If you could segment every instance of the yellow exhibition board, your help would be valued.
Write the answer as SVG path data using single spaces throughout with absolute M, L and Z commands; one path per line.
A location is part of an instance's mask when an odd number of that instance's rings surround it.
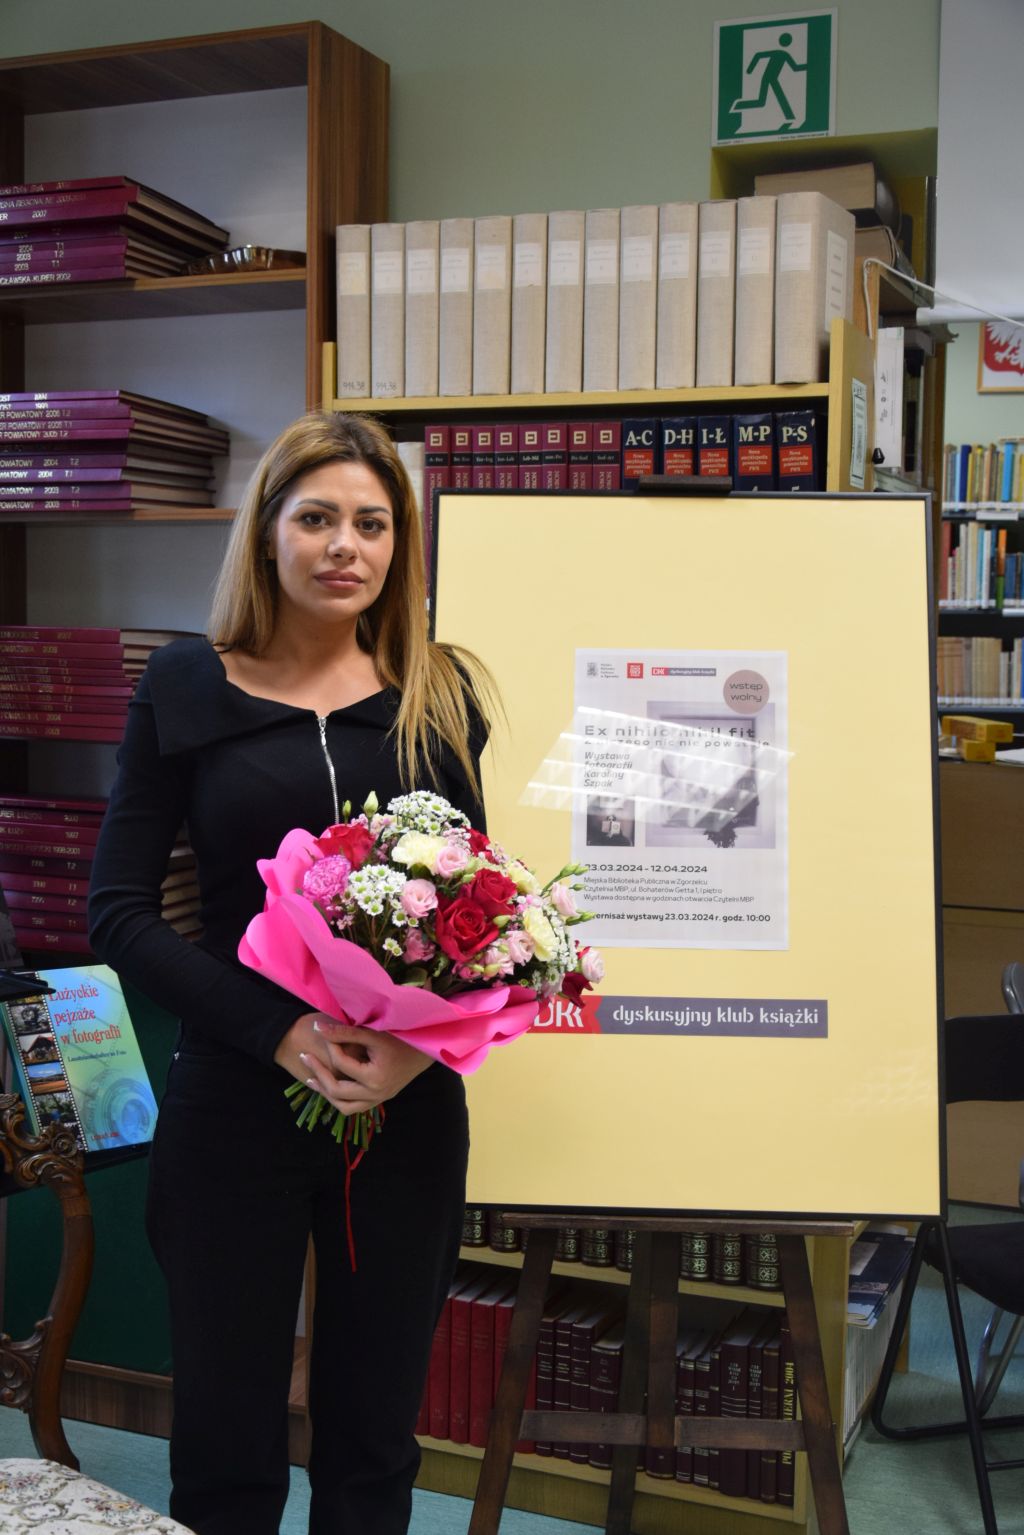
M 494 673 L 508 718 L 495 724 L 483 767 L 489 834 L 547 879 L 573 858 L 589 865 L 583 904 L 598 916 L 575 933 L 601 950 L 606 975 L 581 1006 L 548 1004 L 534 1029 L 468 1079 L 471 1121 L 470 1201 L 516 1207 L 861 1216 L 939 1214 L 943 1203 L 939 1115 L 935 758 L 927 505 L 923 497 L 522 496 L 442 493 L 437 502 L 435 637 L 472 649 Z

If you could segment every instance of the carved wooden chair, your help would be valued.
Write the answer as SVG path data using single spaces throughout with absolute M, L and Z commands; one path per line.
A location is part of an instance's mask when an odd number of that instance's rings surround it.
M 124 1535 L 190 1535 L 183 1525 L 80 1473 L 78 1463 L 65 1437 L 60 1412 L 61 1380 L 70 1342 L 84 1302 L 92 1269 L 94 1242 L 92 1217 L 83 1174 L 83 1159 L 71 1131 L 60 1125 L 49 1126 L 38 1138 L 28 1129 L 21 1097 L 0 1093 L 0 1196 L 29 1188 L 48 1187 L 59 1200 L 62 1214 L 63 1240 L 60 1268 L 47 1311 L 27 1339 L 16 1341 L 0 1333 L 0 1404 L 27 1412 L 33 1442 L 41 1459 L 0 1458 L 0 1529 L 7 1535 L 57 1535 L 99 1535 L 116 1529 Z

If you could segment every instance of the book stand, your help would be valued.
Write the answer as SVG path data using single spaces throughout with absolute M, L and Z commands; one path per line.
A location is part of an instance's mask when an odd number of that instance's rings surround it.
M 530 1233 L 468 1535 L 497 1535 L 516 1441 L 522 1437 L 578 1442 L 600 1441 L 614 1445 L 605 1535 L 629 1535 L 639 1446 L 665 1450 L 687 1446 L 806 1451 L 820 1535 L 850 1535 L 804 1237 L 853 1237 L 853 1222 L 771 1221 L 778 1236 L 782 1285 L 791 1334 L 801 1417 L 793 1421 L 694 1418 L 675 1415 L 675 1375 L 680 1235 L 688 1231 L 758 1233 L 766 1221 L 508 1212 L 500 1217 L 505 1224 L 518 1226 Z M 558 1228 L 567 1224 L 580 1229 L 633 1230 L 635 1235 L 617 1413 L 523 1410 L 552 1265 Z

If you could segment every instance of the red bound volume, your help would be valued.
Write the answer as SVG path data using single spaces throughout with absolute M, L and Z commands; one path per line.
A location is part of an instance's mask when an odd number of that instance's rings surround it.
M 19 927 L 33 931 L 42 929 L 83 935 L 88 934 L 88 920 L 83 916 L 74 916 L 59 912 L 45 911 L 19 910 L 15 919 Z
M 494 1398 L 495 1311 L 499 1301 L 510 1293 L 516 1281 L 507 1274 L 471 1303 L 470 1314 L 469 1442 L 478 1447 L 485 1448 Z
M 2 794 L 0 798 L 0 816 L 12 814 L 18 819 L 35 819 L 56 820 L 58 811 L 67 824 L 76 824 L 80 821 L 89 824 L 101 820 L 106 811 L 108 800 L 96 797 L 80 799 L 39 797 Z
M 9 725 L 0 720 L 0 738 L 6 739 L 41 740 L 65 740 L 112 744 L 119 744 L 123 736 L 123 730 L 109 730 L 91 726 L 64 726 L 42 725 L 35 726 Z
M 451 487 L 455 489 L 468 489 L 472 487 L 473 428 L 469 426 L 452 426 L 450 430 L 451 456 Z
M 86 641 L 68 641 L 52 642 L 45 640 L 31 640 L 20 636 L 14 639 L 0 639 L 0 657 L 76 659 L 119 661 L 125 656 L 124 647 L 119 642 L 97 643 Z
M 31 273 L 0 273 L 0 287 L 67 284 L 79 282 L 90 282 L 123 280 L 127 275 L 123 261 L 118 264 L 99 267 L 78 267 L 62 270 Z
M 0 626 L 0 642 L 23 642 L 28 641 L 39 643 L 80 642 L 120 646 L 120 630 L 109 628 L 67 628 L 32 626 Z
M 9 872 L 5 873 L 0 870 L 0 883 L 9 901 L 13 892 L 22 893 L 36 892 L 46 895 L 50 894 L 84 898 L 88 896 L 88 880 L 44 876 Z
M 536 1404 L 538 1411 L 550 1410 L 554 1407 L 555 1335 L 556 1322 L 573 1306 L 575 1298 L 571 1290 L 558 1292 L 545 1303 L 538 1334 Z M 552 1441 L 536 1440 L 535 1453 L 539 1456 L 551 1457 L 554 1453 Z
M 608 1329 L 594 1343 L 591 1349 L 589 1403 L 590 1410 L 596 1412 L 613 1412 L 617 1411 L 625 1328 L 625 1323 L 621 1320 Z M 589 1464 L 600 1469 L 610 1469 L 612 1461 L 612 1445 L 604 1442 L 594 1442 L 589 1445 Z
M 450 446 L 450 426 L 433 424 L 425 427 L 424 476 L 424 516 L 432 514 L 433 491 L 447 488 L 451 483 Z
M 674 1449 L 657 1449 L 648 1444 L 644 1449 L 643 1470 L 652 1478 L 684 1480 L 677 1475 L 679 1452 Z M 680 1402 L 680 1383 L 683 1360 L 687 1351 L 701 1335 L 695 1329 L 681 1330 L 677 1334 L 675 1357 L 674 1392 L 674 1404 L 676 1415 L 681 1415 Z
M 574 1325 L 588 1315 L 592 1304 L 591 1300 L 586 1299 L 565 1310 L 556 1320 L 554 1327 L 552 1405 L 556 1411 L 569 1411 L 571 1407 L 572 1358 L 572 1338 Z M 552 1447 L 552 1454 L 557 1458 L 570 1459 L 570 1446 L 568 1442 L 555 1440 Z
M 595 1344 L 622 1319 L 621 1304 L 607 1300 L 573 1322 L 571 1329 L 570 1350 L 570 1382 L 569 1405 L 573 1411 L 589 1411 L 591 1403 L 591 1357 Z M 569 1460 L 582 1464 L 589 1463 L 592 1447 L 590 1443 L 571 1443 L 569 1450 Z
M 784 1315 L 781 1326 L 779 1409 L 779 1418 L 784 1421 L 790 1421 L 796 1418 L 797 1396 L 795 1365 L 790 1328 Z M 778 1503 L 785 1506 L 793 1506 L 795 1483 L 795 1456 L 793 1451 L 778 1451 L 777 1498 Z
M 710 1354 L 708 1378 L 708 1417 L 721 1418 L 721 1355 L 722 1339 L 721 1335 L 713 1342 Z M 708 1485 L 711 1490 L 720 1490 L 720 1470 L 721 1452 L 719 1446 L 710 1446 L 707 1453 Z
M 493 1272 L 482 1273 L 451 1297 L 451 1331 L 449 1405 L 449 1438 L 455 1443 L 469 1443 L 471 1343 L 471 1311 L 473 1301 L 493 1285 Z
M 495 441 L 495 452 L 494 456 L 495 470 L 494 485 L 496 489 L 519 489 L 518 428 L 516 424 L 505 424 L 494 427 Z
M 775 1420 L 779 1418 L 780 1386 L 781 1322 L 776 1316 L 768 1336 L 764 1341 L 762 1356 L 762 1418 Z M 761 1501 L 772 1503 L 777 1502 L 778 1451 L 766 1449 L 760 1452 L 759 1496 Z
M 765 1324 L 763 1313 L 747 1309 L 729 1324 L 722 1338 L 720 1415 L 724 1418 L 747 1418 L 749 1358 L 751 1345 Z M 747 1450 L 739 1448 L 721 1449 L 719 1456 L 719 1490 L 724 1494 L 735 1497 L 745 1497 L 747 1492 Z
M 99 826 L 30 820 L 24 821 L 20 817 L 11 817 L 5 812 L 0 818 L 0 838 L 7 846 L 15 848 L 22 842 L 51 842 L 66 845 L 78 844 L 83 847 L 95 846 L 99 835 Z M 4 718 L 4 711 L 0 711 L 0 719 Z
M 524 490 L 537 490 L 541 488 L 542 426 L 534 423 L 524 423 L 519 426 L 518 446 L 519 458 L 519 489 Z
M 621 421 L 600 421 L 593 424 L 593 490 L 598 491 L 611 491 L 621 489 Z
M 39 950 L 50 950 L 55 952 L 92 953 L 87 934 L 52 930 L 41 930 L 15 924 L 14 929 L 15 944 L 24 951 Z
M 7 888 L 5 882 L 4 895 L 7 905 L 11 911 L 19 910 L 62 913 L 84 918 L 86 914 L 86 899 L 82 898 L 24 891 Z
M 472 446 L 471 453 L 472 465 L 471 484 L 473 489 L 488 490 L 495 488 L 495 429 L 493 425 L 478 425 L 472 427 Z
M 748 1352 L 747 1383 L 747 1417 L 751 1419 L 763 1418 L 763 1365 L 765 1344 L 778 1322 L 770 1313 L 762 1320 L 761 1326 L 751 1341 Z M 746 1464 L 746 1496 L 756 1500 L 760 1498 L 761 1488 L 761 1450 L 751 1449 L 745 1452 Z
M 69 859 L 51 850 L 43 854 L 25 852 L 13 853 L 0 848 L 0 881 L 6 882 L 7 875 L 41 875 L 45 877 L 56 875 L 88 880 L 91 873 L 91 859 L 73 858 Z
M 560 491 L 568 488 L 568 423 L 544 423 L 542 430 L 541 453 L 541 489 L 545 491 Z
M 710 1337 L 694 1362 L 694 1416 L 710 1416 L 710 1384 L 715 1340 Z M 709 1486 L 709 1451 L 707 1447 L 694 1446 L 692 1453 L 692 1483 L 699 1486 Z
M 594 424 L 573 422 L 568 424 L 568 488 L 574 490 L 592 490 L 594 471 L 593 456 L 594 446 Z
M 9 718 L 21 717 L 23 706 L 34 702 L 44 707 L 30 712 L 38 714 L 44 711 L 57 715 L 84 709 L 92 713 L 110 715 L 112 725 L 117 718 L 126 719 L 127 698 L 118 698 L 86 696 L 73 685 L 61 690 L 41 687 L 35 688 L 28 684 L 13 684 L 8 687 L 0 688 L 0 702 L 10 703 L 14 712 L 8 715 Z
M 495 1395 L 498 1388 L 516 1300 L 516 1293 L 512 1292 L 501 1299 L 495 1309 L 494 1366 Z M 529 1375 L 524 1403 L 524 1411 L 536 1408 L 537 1360 L 535 1351 Z M 515 1445 L 516 1453 L 535 1453 L 535 1441 L 521 1438 Z

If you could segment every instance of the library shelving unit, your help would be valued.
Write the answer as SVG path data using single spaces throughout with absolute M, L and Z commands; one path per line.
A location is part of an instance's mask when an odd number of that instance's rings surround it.
M 335 331 L 334 232 L 337 224 L 386 218 L 389 66 L 317 21 L 0 60 L 0 183 L 125 173 L 199 210 L 230 231 L 231 243 L 305 250 L 305 265 L 287 269 L 4 290 L 0 303 L 0 391 L 126 388 L 193 407 L 229 429 L 232 456 L 218 468 L 216 508 L 85 518 L 41 514 L 0 516 L 0 623 L 202 629 L 231 510 L 263 444 L 320 397 L 321 346 Z M 105 1173 L 90 1190 L 100 1235 L 95 1276 L 82 1328 L 91 1337 L 65 1372 L 64 1411 L 68 1416 L 164 1434 L 170 1418 L 162 1305 L 143 1236 L 140 1181 L 120 1197 L 130 1210 L 110 1213 L 117 1241 L 103 1244 L 104 1206 L 115 1201 Z M 94 744 L 0 742 L 0 778 L 15 792 L 103 794 L 113 781 L 114 748 Z M 291 1437 L 297 1460 L 305 1443 L 300 1339 Z M 27 1255 L 12 1243 L 7 1256 L 8 1300 Z M 146 1015 L 139 1030 L 144 1050 L 146 1030 L 168 1039 L 169 1020 Z M 129 1283 L 137 1326 L 114 1312 Z M 29 964 L 70 964 L 75 956 L 25 953 Z
M 873 348 L 864 333 L 842 320 L 832 321 L 828 380 L 818 383 L 682 389 L 455 396 L 416 396 L 404 398 L 335 398 L 337 344 L 328 341 L 323 348 L 322 394 L 325 407 L 340 411 L 371 412 L 383 418 L 396 433 L 429 421 L 497 417 L 504 419 L 542 415 L 552 418 L 583 419 L 596 415 L 658 414 L 721 408 L 739 412 L 758 409 L 808 408 L 827 412 L 826 490 L 852 490 L 849 476 L 852 440 L 852 379 L 861 380 L 867 391 L 867 414 L 870 429 L 873 397 Z M 864 490 L 872 489 L 873 478 L 868 443 Z
M 640 1535 L 673 1535 L 681 1529 L 701 1535 L 776 1535 L 789 1529 L 810 1535 L 817 1527 L 804 1456 L 798 1456 L 793 1507 L 725 1496 L 709 1489 L 638 1473 L 632 1527 Z M 609 1473 L 563 1459 L 516 1453 L 506 1499 L 507 1506 L 603 1526 Z M 829 1391 L 835 1413 L 842 1416 L 849 1258 L 848 1243 L 829 1238 L 808 1238 L 809 1262 Z M 473 1495 L 482 1449 L 427 1437 L 420 1440 L 423 1454 L 419 1486 L 468 1498 Z M 778 1309 L 784 1304 L 781 1292 L 680 1279 L 679 1295 L 698 1298 L 705 1314 L 711 1303 L 721 1303 L 722 1321 L 745 1305 Z M 601 1286 L 628 1286 L 630 1275 L 618 1269 L 555 1261 L 551 1276 L 593 1286 L 598 1297 Z M 495 1268 L 496 1279 L 502 1267 L 521 1268 L 522 1252 L 497 1252 L 487 1247 L 465 1246 L 461 1258 Z M 837 1441 L 842 1456 L 842 1434 Z

